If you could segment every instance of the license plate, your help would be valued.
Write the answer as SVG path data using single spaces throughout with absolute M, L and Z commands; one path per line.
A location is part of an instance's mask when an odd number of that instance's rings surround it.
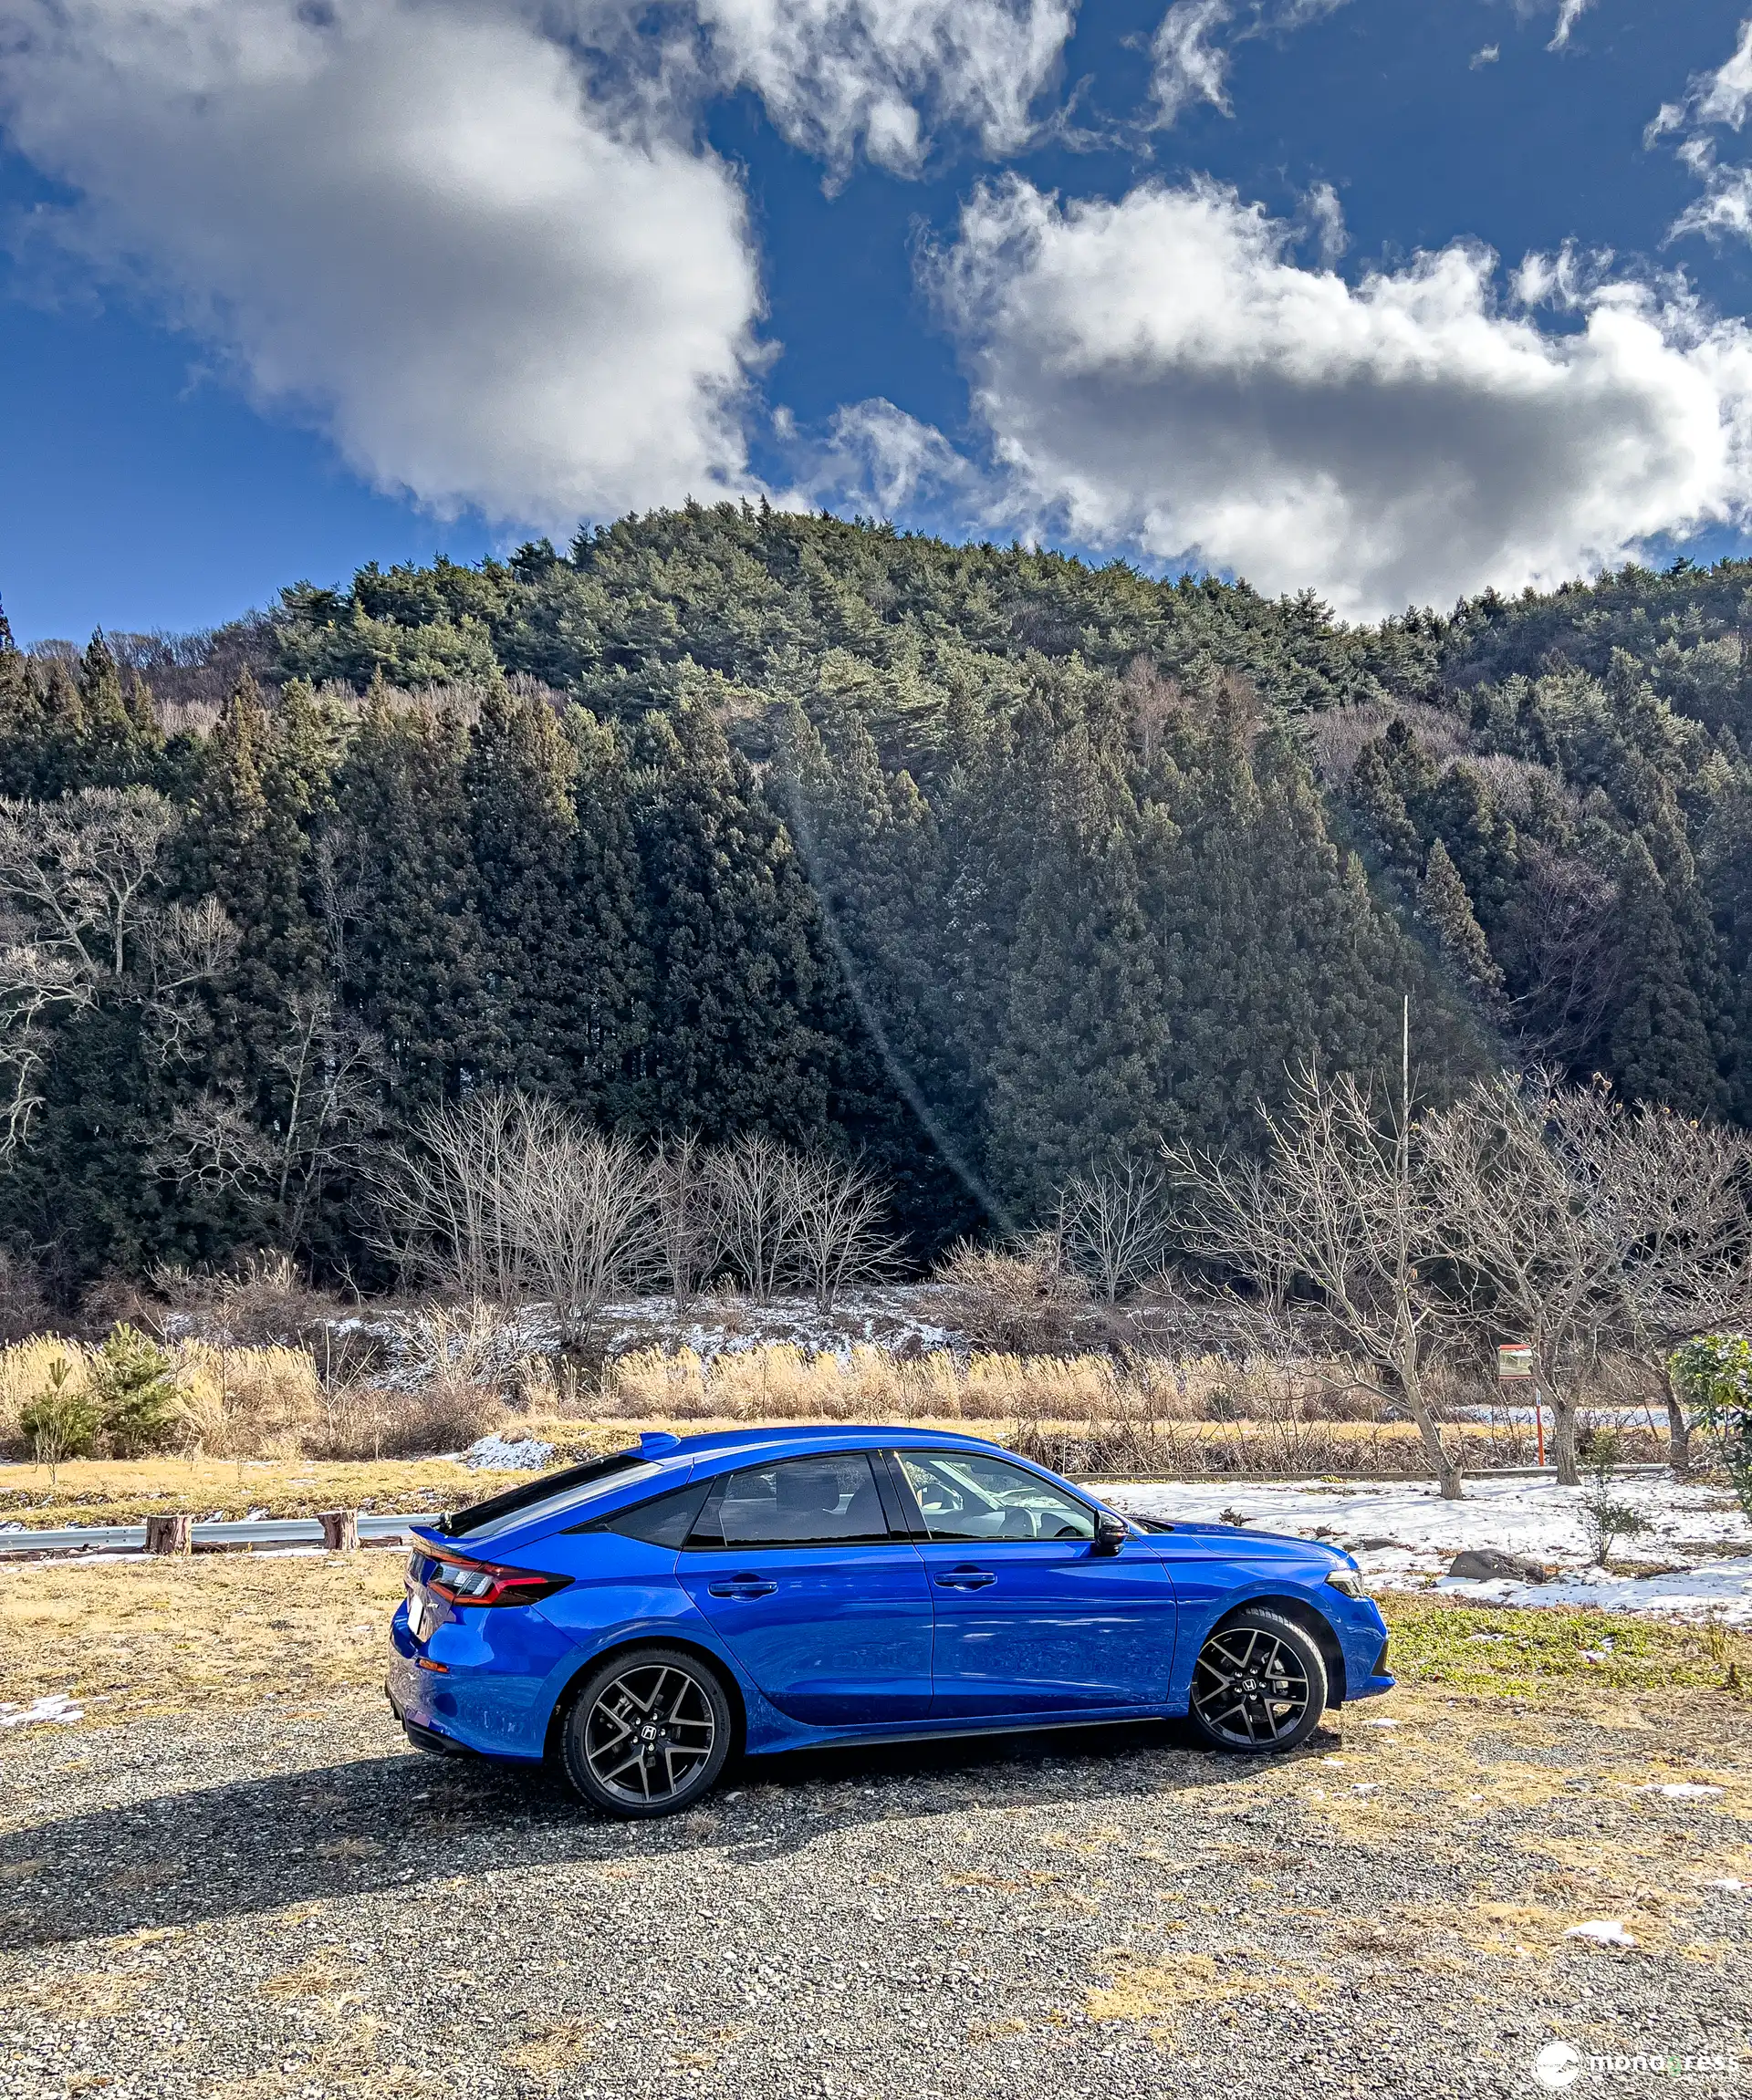
M 408 1600 L 408 1620 L 410 1634 L 415 1641 L 423 1641 L 427 1635 L 433 1606 L 422 1586 L 410 1586 Z

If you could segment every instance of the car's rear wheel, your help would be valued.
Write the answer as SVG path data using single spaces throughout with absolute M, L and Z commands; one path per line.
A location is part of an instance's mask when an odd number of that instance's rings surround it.
M 1328 1674 L 1319 1645 L 1304 1628 L 1287 1617 L 1264 1607 L 1249 1607 L 1232 1617 L 1207 1637 L 1194 1665 L 1189 1715 L 1194 1730 L 1210 1747 L 1237 1752 L 1283 1752 L 1296 1748 L 1314 1733 L 1328 1700 Z
M 732 1710 L 722 1680 L 714 1670 L 687 1650 L 652 1646 L 623 1652 L 605 1662 L 585 1680 L 568 1711 L 560 1741 L 564 1766 L 572 1785 L 590 1804 L 620 1817 L 647 1817 L 678 1813 L 694 1804 L 716 1781 L 732 1749 Z

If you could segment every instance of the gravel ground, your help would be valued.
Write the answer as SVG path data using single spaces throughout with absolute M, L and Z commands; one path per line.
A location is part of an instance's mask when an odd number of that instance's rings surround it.
M 677 1822 L 629 1827 L 593 1819 L 551 1781 L 411 1753 L 381 1710 L 358 1699 L 25 1733 L 0 1755 L 0 2095 L 205 2100 L 340 2095 L 682 2095 L 717 2100 L 826 2095 L 887 2100 L 1061 2100 L 1155 2094 L 1529 2095 L 1535 2053 L 1559 2036 L 1589 2053 L 1721 2053 L 1752 2077 L 1752 1894 L 1708 1888 L 1710 1878 L 1752 1882 L 1752 1726 L 1743 1703 L 1699 1694 L 1678 1720 L 1622 1700 L 1564 1714 L 1420 1694 L 1348 1711 L 1293 1761 L 1218 1760 L 1161 1728 L 744 1765 L 709 1804 Z M 1724 2089 L 1732 2074 L 1582 2070 L 1576 2093 Z M 1620 1918 L 1639 1943 L 1630 1950 L 1565 1940 L 1568 1925 Z M 1691 1800 L 1638 1790 L 1684 1781 L 1723 1789 Z

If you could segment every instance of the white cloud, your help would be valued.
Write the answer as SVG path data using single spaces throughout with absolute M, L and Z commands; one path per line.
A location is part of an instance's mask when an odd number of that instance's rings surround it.
M 1680 132 L 1675 156 L 1704 185 L 1704 194 L 1679 216 L 1669 230 L 1670 238 L 1696 234 L 1752 239 L 1752 170 L 1718 164 L 1713 127 L 1741 130 L 1752 108 L 1752 19 L 1742 25 L 1736 47 L 1720 68 L 1692 77 L 1680 101 L 1663 105 L 1645 130 L 1644 145 L 1651 145 L 1666 133 Z
M 841 166 L 859 147 L 896 170 L 917 166 L 937 124 L 970 127 L 992 148 L 1017 142 L 1071 25 L 1071 0 L 662 0 L 654 12 L 634 0 L 13 0 L 0 40 L 0 119 L 15 145 L 78 195 L 70 210 L 39 214 L 36 227 L 102 274 L 140 285 L 222 353 L 258 402 L 291 405 L 326 429 L 350 464 L 378 485 L 406 490 L 442 515 L 471 504 L 501 520 L 565 528 L 579 517 L 747 486 L 743 396 L 760 362 L 758 274 L 739 178 L 696 135 L 704 99 L 743 84 L 763 95 L 787 135 Z
M 1347 0 L 1246 0 L 1237 27 L 1235 0 L 1173 0 L 1152 41 L 1152 99 L 1154 128 L 1171 127 L 1189 106 L 1202 101 L 1232 115 L 1226 83 L 1233 45 L 1300 28 L 1343 6 Z
M 191 327 L 228 353 L 255 397 L 313 411 L 353 467 L 381 486 L 408 489 L 441 514 L 472 504 L 496 517 L 553 525 L 738 483 L 745 463 L 735 411 L 760 302 L 739 187 L 722 161 L 683 142 L 612 121 L 588 103 L 563 49 L 506 10 L 360 0 L 301 8 L 273 0 L 63 0 L 34 8 L 0 69 L 11 136 L 37 164 L 83 192 L 57 233 L 100 268 L 130 267 Z
M 1477 70 L 1486 66 L 1497 62 L 1500 57 L 1500 46 L 1493 44 L 1482 47 L 1469 58 L 1469 69 Z
M 951 532 L 983 510 L 987 495 L 979 473 L 936 429 L 879 397 L 840 408 L 831 418 L 825 442 L 810 446 L 787 417 L 775 418 L 778 436 L 792 442 L 799 463 L 795 486 L 780 500 L 787 505 L 805 508 L 826 504 L 843 512 L 905 518 L 915 530 L 936 526 Z
M 932 127 L 966 127 L 991 154 L 1007 153 L 1025 142 L 1032 131 L 1031 106 L 1054 76 L 1075 18 L 1075 0 L 696 0 L 713 44 L 709 65 L 721 84 L 743 81 L 760 93 L 772 121 L 796 143 L 842 170 L 860 148 L 880 164 L 906 173 L 917 169 L 928 147 Z
M 1546 48 L 1552 50 L 1561 49 L 1567 46 L 1576 24 L 1593 0 L 1560 0 L 1555 32 Z
M 1742 128 L 1752 102 L 1752 18 L 1742 24 L 1736 49 L 1719 68 L 1693 76 L 1680 102 L 1663 105 L 1647 130 L 1650 141 L 1662 133 L 1684 128 L 1721 124 L 1737 130 Z
M 957 245 L 936 265 L 939 296 L 963 343 L 1012 515 L 1166 560 L 1187 554 L 1275 593 L 1311 584 L 1353 617 L 1452 598 L 1486 584 L 1545 586 L 1629 553 L 1648 537 L 1738 515 L 1752 493 L 1752 333 L 1740 322 L 1709 320 L 1684 299 L 1620 282 L 1582 286 L 1573 258 L 1523 275 L 1527 289 L 1569 287 L 1579 326 L 1553 329 L 1498 304 L 1490 253 L 1461 243 L 1353 285 L 1291 260 L 1294 231 L 1213 182 L 1143 185 L 1118 203 L 1059 203 L 1015 179 L 980 191 L 965 210 Z
M 1205 101 L 1227 115 L 1231 111 L 1225 85 L 1229 52 L 1210 39 L 1231 19 L 1228 0 L 1173 0 L 1152 38 L 1152 97 L 1158 124 L 1172 125 L 1185 108 L 1198 101 Z
M 1704 171 L 1707 185 L 1705 195 L 1688 207 L 1674 223 L 1670 232 L 1676 236 L 1691 233 L 1736 236 L 1752 241 L 1752 171 L 1745 168 L 1719 168 L 1712 165 Z

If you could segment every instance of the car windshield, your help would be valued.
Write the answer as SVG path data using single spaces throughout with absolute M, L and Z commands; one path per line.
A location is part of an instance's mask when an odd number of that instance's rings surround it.
M 900 1453 L 902 1464 L 933 1539 L 1049 1541 L 1087 1540 L 1094 1537 L 1095 1513 L 1084 1503 L 1025 1469 L 982 1454 L 912 1451 Z

